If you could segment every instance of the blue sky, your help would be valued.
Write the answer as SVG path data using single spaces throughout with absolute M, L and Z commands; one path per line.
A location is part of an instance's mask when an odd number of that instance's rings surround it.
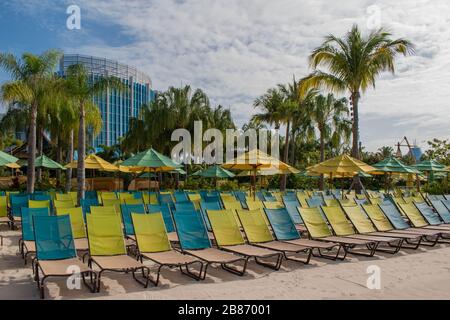
M 277 1 L 263 0 L 177 0 L 79 0 L 75 1 L 57 0 L 16 0 L 0 3 L 0 50 L 20 54 L 26 51 L 39 53 L 49 48 L 57 48 L 69 53 L 83 53 L 115 59 L 140 68 L 152 78 L 154 89 L 163 90 L 171 85 L 190 84 L 203 89 L 211 98 L 212 102 L 230 108 L 236 123 L 243 124 L 256 110 L 251 106 L 254 99 L 276 84 L 290 82 L 294 73 L 298 79 L 310 73 L 307 57 L 329 32 L 341 36 L 356 22 L 364 32 L 369 32 L 374 23 L 388 28 L 397 37 L 406 37 L 416 45 L 416 55 L 399 59 L 395 76 L 385 74 L 378 80 L 376 90 L 370 90 L 364 94 L 361 104 L 361 139 L 370 151 L 384 145 L 393 145 L 405 135 L 422 146 L 426 145 L 425 141 L 432 138 L 450 138 L 450 3 L 445 0 L 428 1 L 424 0 L 349 0 L 332 2 L 325 0 L 281 0 Z M 71 3 L 81 7 L 81 30 L 67 30 L 66 25 L 66 9 Z M 7 75 L 0 73 L 0 82 L 7 80 Z

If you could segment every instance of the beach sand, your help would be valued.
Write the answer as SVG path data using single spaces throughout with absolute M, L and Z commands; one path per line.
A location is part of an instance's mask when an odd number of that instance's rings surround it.
M 132 279 L 131 274 L 105 273 L 102 278 L 102 291 L 92 295 L 84 285 L 80 290 L 71 290 L 67 289 L 65 280 L 52 278 L 47 281 L 46 299 L 231 299 L 235 300 L 256 299 L 450 299 L 450 245 L 439 244 L 432 248 L 427 247 L 416 250 L 403 250 L 395 255 L 381 253 L 371 258 L 350 256 L 346 261 L 335 261 L 313 258 L 308 266 L 291 261 L 285 262 L 279 271 L 274 271 L 250 262 L 247 275 L 241 277 L 230 274 L 218 267 L 210 268 L 206 280 L 198 282 L 180 274 L 177 270 L 164 269 L 160 286 L 144 289 Z M 25 265 L 18 252 L 18 243 L 20 232 L 7 230 L 2 227 L 1 234 L 5 237 L 3 247 L 0 248 L 0 299 L 39 299 L 38 291 L 32 277 L 31 264 Z M 381 289 L 368 289 L 366 283 L 369 276 L 367 272 L 368 266 L 376 266 L 380 268 Z

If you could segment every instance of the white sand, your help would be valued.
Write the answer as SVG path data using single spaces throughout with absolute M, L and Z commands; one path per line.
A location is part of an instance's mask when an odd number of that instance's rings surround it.
M 217 268 L 210 268 L 206 280 L 198 282 L 180 274 L 177 270 L 164 269 L 160 286 L 156 288 L 151 285 L 146 289 L 137 284 L 129 274 L 105 273 L 102 282 L 102 291 L 97 294 L 92 294 L 83 286 L 81 290 L 67 290 L 65 280 L 49 280 L 46 292 L 47 299 L 450 299 L 450 245 L 438 245 L 432 249 L 428 247 L 417 250 L 403 250 L 396 255 L 378 254 L 372 258 L 349 256 L 348 261 L 340 262 L 313 258 L 310 265 L 306 266 L 293 262 L 284 262 L 281 270 L 275 271 L 259 266 L 253 262 L 249 263 L 247 276 L 239 277 Z M 19 232 L 11 232 L 2 228 L 1 234 L 5 236 L 4 246 L 0 248 L 0 299 L 39 299 L 37 288 L 32 278 L 30 262 L 26 267 L 18 253 Z M 375 265 L 381 268 L 381 290 L 369 290 L 366 286 L 367 266 Z

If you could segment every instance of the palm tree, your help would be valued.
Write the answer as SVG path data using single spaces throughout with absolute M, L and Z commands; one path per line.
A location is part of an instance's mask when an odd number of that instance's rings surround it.
M 19 103 L 29 110 L 30 119 L 28 133 L 28 156 L 27 179 L 27 193 L 34 193 L 35 176 L 36 138 L 36 127 L 39 107 L 41 102 L 45 97 L 50 87 L 53 85 L 51 79 L 60 56 L 60 52 L 53 50 L 49 50 L 40 55 L 36 55 L 28 53 L 23 54 L 20 60 L 11 54 L 0 54 L 0 66 L 11 75 L 12 81 L 3 84 L 2 89 L 2 97 L 4 101 L 12 103 Z
M 251 119 L 251 122 L 257 125 L 262 123 L 266 123 L 270 125 L 274 125 L 275 130 L 279 130 L 282 122 L 282 115 L 280 111 L 281 107 L 283 103 L 283 95 L 279 90 L 275 88 L 271 88 L 263 95 L 255 100 L 253 106 L 257 108 L 263 112 L 255 114 Z
M 79 127 L 78 130 L 78 146 L 77 150 L 78 154 L 77 179 L 77 193 L 78 202 L 84 198 L 85 186 L 85 167 L 86 145 L 86 124 L 87 108 L 95 109 L 92 101 L 95 96 L 101 94 L 109 94 L 108 89 L 125 90 L 126 86 L 117 78 L 113 77 L 102 77 L 102 78 L 90 81 L 88 73 L 84 65 L 80 64 L 76 64 L 68 67 L 66 74 L 65 89 L 67 94 L 75 101 L 78 106 Z
M 351 104 L 353 108 L 353 121 L 352 132 L 353 136 L 352 147 L 352 156 L 359 159 L 359 100 L 361 96 L 369 87 L 375 87 L 376 78 L 384 71 L 395 72 L 395 60 L 399 54 L 406 56 L 414 51 L 413 46 L 410 41 L 401 38 L 397 39 L 391 39 L 391 34 L 382 28 L 370 33 L 367 37 L 363 37 L 357 25 L 354 25 L 344 38 L 339 38 L 333 35 L 327 36 L 322 44 L 312 52 L 309 59 L 311 66 L 316 70 L 301 81 L 303 88 L 323 88 L 340 93 L 349 91 Z M 326 67 L 328 72 L 317 69 L 320 67 Z
M 316 96 L 317 91 L 312 89 L 305 91 L 300 90 L 299 86 L 300 82 L 296 80 L 294 75 L 292 83 L 285 85 L 279 84 L 278 88 L 283 96 L 283 105 L 281 108 L 283 115 L 283 122 L 286 126 L 286 131 L 284 152 L 283 161 L 288 164 L 289 160 L 289 138 L 291 135 L 292 149 L 291 153 L 292 157 L 290 163 L 294 166 L 294 154 L 296 135 L 304 126 L 307 120 L 307 111 L 312 99 Z M 286 180 L 287 176 L 283 175 L 280 181 L 280 189 L 285 191 L 286 185 Z
M 312 52 L 309 59 L 311 66 L 316 70 L 301 81 L 301 87 L 305 89 L 310 88 L 324 88 L 338 93 L 349 92 L 353 115 L 352 136 L 352 156 L 359 159 L 359 100 L 361 96 L 369 87 L 375 87 L 376 78 L 384 71 L 395 72 L 395 60 L 400 53 L 405 56 L 415 51 L 410 41 L 402 38 L 392 39 L 391 34 L 382 28 L 372 32 L 366 37 L 362 35 L 357 25 L 354 25 L 344 38 L 339 38 L 333 35 L 327 36 L 322 44 Z M 359 176 L 355 176 L 355 183 L 358 193 L 360 190 L 360 183 Z M 328 68 L 328 72 L 317 69 L 320 67 Z
M 266 123 L 274 126 L 277 131 L 283 123 L 286 127 L 286 131 L 284 149 L 283 161 L 288 163 L 289 141 L 291 121 L 298 99 L 287 86 L 278 85 L 279 87 L 270 89 L 263 95 L 255 100 L 254 107 L 262 110 L 263 112 L 254 115 L 251 120 L 254 124 Z M 284 190 L 286 186 L 286 175 L 283 175 L 280 181 L 280 189 Z
M 389 146 L 382 146 L 384 147 L 380 147 L 377 151 L 377 153 L 379 156 L 380 161 L 386 158 L 393 156 L 394 152 L 394 151 L 393 147 Z
M 330 143 L 334 146 L 339 146 L 343 140 L 348 141 L 350 140 L 351 130 L 351 121 L 347 119 L 349 112 L 347 105 L 347 98 L 336 99 L 331 93 L 326 96 L 322 95 L 318 95 L 315 97 L 307 110 L 308 117 L 311 121 L 308 130 L 314 133 L 314 126 L 319 131 L 320 151 L 320 162 L 325 161 L 325 143 Z M 324 179 L 322 174 L 319 183 L 320 190 L 323 190 L 324 186 Z

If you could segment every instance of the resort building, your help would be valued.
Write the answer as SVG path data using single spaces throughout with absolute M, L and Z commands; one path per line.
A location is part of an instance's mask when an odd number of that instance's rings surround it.
M 76 54 L 65 54 L 60 61 L 59 75 L 63 76 L 70 65 L 77 64 L 84 64 L 89 74 L 90 80 L 94 81 L 104 76 L 113 76 L 122 80 L 130 89 L 126 92 L 119 92 L 110 88 L 102 95 L 94 97 L 93 101 L 100 109 L 103 122 L 102 130 L 96 138 L 92 137 L 91 145 L 95 148 L 101 145 L 111 146 L 118 142 L 119 138 L 124 136 L 128 131 L 130 118 L 137 117 L 143 105 L 148 103 L 154 99 L 155 93 L 151 88 L 151 81 L 150 77 L 133 67 L 109 59 Z

